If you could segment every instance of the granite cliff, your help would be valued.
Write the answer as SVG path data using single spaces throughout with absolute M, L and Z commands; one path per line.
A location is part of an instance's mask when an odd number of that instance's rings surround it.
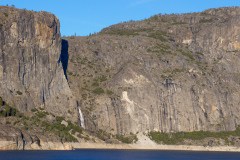
M 117 24 L 104 29 L 99 33 L 84 37 L 78 37 L 74 36 L 61 38 L 59 20 L 51 13 L 21 10 L 9 7 L 0 7 L 0 144 L 0 148 L 13 149 L 34 149 L 69 148 L 69 146 L 64 146 L 63 142 L 89 142 L 126 143 L 136 142 L 139 138 L 139 143 L 148 136 L 157 142 L 169 144 L 220 145 L 232 144 L 240 145 L 239 139 L 240 133 L 240 112 L 239 108 L 240 100 L 240 67 L 239 63 L 240 45 L 240 11 L 239 7 L 212 9 L 199 13 L 175 15 L 157 15 L 141 21 L 133 21 Z M 202 134 L 196 139 L 191 139 L 197 134 Z M 161 133 L 171 133 L 169 137 Z M 182 140 L 176 143 L 175 139 Z
M 239 77 L 240 67 L 239 63 L 240 45 L 240 8 L 220 8 L 207 10 L 203 12 L 178 15 L 157 15 L 142 21 L 132 21 L 114 25 L 104 29 L 99 33 L 84 37 L 65 37 L 69 44 L 69 60 L 68 75 L 70 87 L 76 97 L 79 101 L 84 115 L 86 128 L 93 131 L 101 130 L 114 134 L 125 134 L 154 131 L 167 132 L 218 131 L 233 131 L 240 124 L 239 95 L 240 84 Z
M 1 15 L 0 16 L 1 21 L 0 24 L 0 77 L 0 96 L 11 105 L 16 107 L 19 110 L 23 112 L 29 111 L 34 108 L 44 108 L 51 113 L 67 117 L 72 117 L 72 115 L 68 114 L 68 111 L 73 112 L 76 106 L 76 101 L 75 101 L 62 70 L 62 65 L 58 62 L 61 51 L 61 42 L 60 27 L 58 19 L 49 13 L 43 12 L 36 13 L 31 11 L 19 10 L 7 7 L 1 7 L 0 10 Z

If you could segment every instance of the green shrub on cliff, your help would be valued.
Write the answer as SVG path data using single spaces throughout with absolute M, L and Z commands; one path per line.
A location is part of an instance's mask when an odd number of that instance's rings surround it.
M 130 144 L 135 142 L 139 140 L 138 139 L 136 135 L 135 134 L 131 134 L 129 135 L 116 135 L 116 138 L 120 141 L 124 143 Z
M 37 111 L 35 114 L 36 116 L 40 118 L 45 118 L 48 114 L 49 116 L 49 113 L 45 111 Z
M 82 134 L 82 128 L 77 125 L 78 124 L 74 124 L 70 121 L 67 121 L 68 125 L 66 126 L 63 124 L 60 123 L 65 119 L 62 117 L 56 117 L 55 121 L 51 122 L 53 123 L 46 122 L 48 121 L 43 121 L 41 124 L 44 129 L 45 130 L 49 132 L 53 132 L 54 133 L 62 139 L 62 141 L 75 142 L 77 142 L 77 140 L 73 135 L 78 132 L 80 134 Z
M 111 136 L 112 135 L 103 130 L 99 129 L 96 133 L 96 136 L 100 139 L 106 141 L 106 140 L 110 139 Z
M 0 116 L 6 117 L 15 116 L 16 116 L 18 111 L 17 110 L 16 108 L 12 107 L 7 104 L 5 104 L 5 105 L 0 111 Z
M 20 91 L 15 92 L 19 95 L 20 95 L 24 94 Z
M 108 30 L 103 33 L 113 35 L 126 36 L 134 36 L 138 35 L 138 30 L 123 29 L 110 29 L 112 30 Z
M 100 87 L 96 87 L 98 88 L 95 88 L 92 92 L 99 95 L 104 93 L 105 91 Z

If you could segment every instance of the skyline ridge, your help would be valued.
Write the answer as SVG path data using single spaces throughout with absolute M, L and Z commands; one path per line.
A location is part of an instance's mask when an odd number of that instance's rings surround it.
M 9 6 L 13 5 L 17 8 L 38 11 L 46 11 L 54 14 L 58 17 L 61 22 L 61 31 L 62 35 L 66 36 L 77 35 L 82 36 L 86 36 L 90 34 L 98 32 L 104 28 L 115 24 L 132 20 L 136 21 L 145 19 L 158 14 L 177 14 L 184 13 L 201 12 L 208 9 L 224 7 L 240 7 L 240 1 L 236 0 L 211 0 L 210 2 L 206 0 L 198 1 L 184 0 L 180 1 L 176 0 L 130 0 L 132 1 L 126 0 L 116 1 L 104 0 L 100 2 L 95 0 L 83 1 L 71 0 L 71 2 L 63 1 L 50 0 L 44 3 L 40 1 L 35 2 L 26 0 L 21 0 L 17 1 L 13 0 L 1 0 L 0 3 L 3 6 L 8 4 Z

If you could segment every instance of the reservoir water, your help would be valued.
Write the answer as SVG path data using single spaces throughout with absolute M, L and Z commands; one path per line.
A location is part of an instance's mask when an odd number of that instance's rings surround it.
M 240 160 L 240 153 L 217 152 L 203 152 L 169 151 L 154 151 L 134 150 L 76 150 L 72 151 L 0 151 L 0 160 Z

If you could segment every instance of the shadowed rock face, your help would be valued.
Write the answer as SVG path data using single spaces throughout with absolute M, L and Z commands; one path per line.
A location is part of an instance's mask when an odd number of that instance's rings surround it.
M 221 8 L 219 9 L 213 9 L 198 13 L 179 15 L 157 15 L 143 21 L 130 22 L 118 24 L 107 28 L 97 34 L 87 37 L 67 37 L 69 48 L 69 64 L 67 73 L 69 81 L 70 87 L 79 101 L 85 118 L 85 122 L 87 129 L 95 131 L 100 129 L 117 134 L 123 134 L 152 131 L 174 132 L 183 131 L 188 131 L 209 130 L 213 131 L 228 130 L 234 130 L 240 123 L 240 112 L 239 108 L 240 100 L 240 66 L 239 62 L 240 58 L 240 8 Z
M 70 90 L 62 69 L 62 64 L 58 62 L 61 51 L 61 46 L 60 27 L 58 19 L 51 14 L 44 12 L 35 12 L 22 10 L 6 7 L 0 7 L 0 95 L 9 105 L 17 107 L 21 112 L 29 111 L 34 108 L 38 108 L 40 107 L 44 108 L 49 112 L 55 115 L 69 117 L 75 121 L 77 117 L 75 113 L 76 102 Z M 70 115 L 71 111 L 74 115 Z

